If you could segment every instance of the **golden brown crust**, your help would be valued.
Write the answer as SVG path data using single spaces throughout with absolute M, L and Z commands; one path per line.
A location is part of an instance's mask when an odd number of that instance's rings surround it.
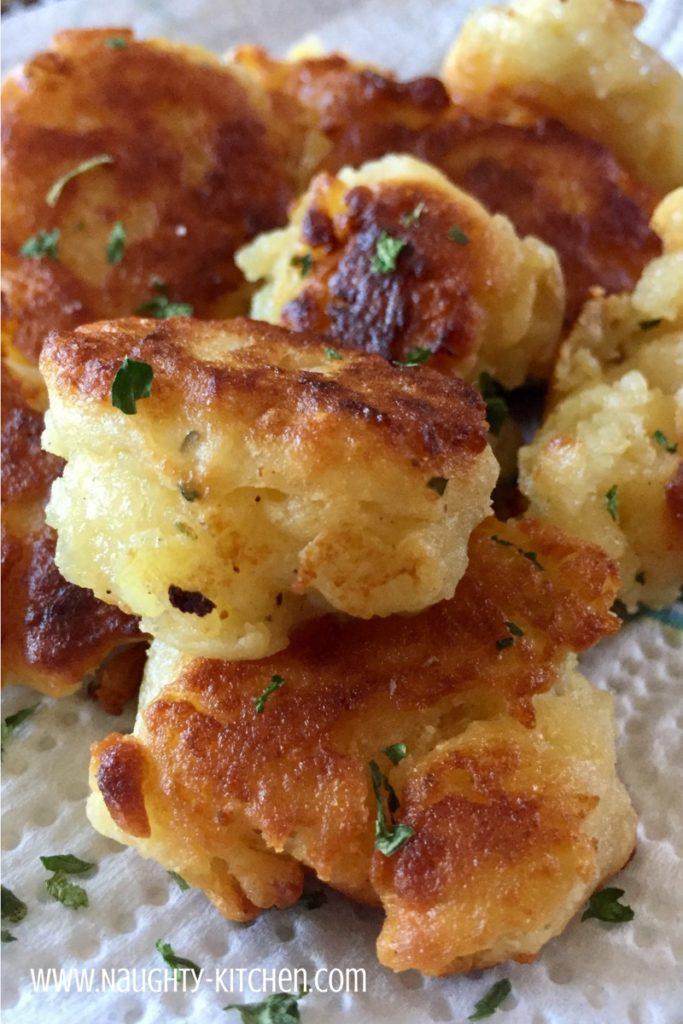
M 285 110 L 301 104 L 311 127 L 322 131 L 330 147 L 314 169 L 334 173 L 344 166 L 356 166 L 389 153 L 409 153 L 439 168 L 457 185 L 476 196 L 490 211 L 507 214 L 519 233 L 535 235 L 557 249 L 565 274 L 568 296 L 567 323 L 574 321 L 593 284 L 612 292 L 631 290 L 646 263 L 661 252 L 658 239 L 647 224 L 659 194 L 633 179 L 606 148 L 551 120 L 539 119 L 529 125 L 506 125 L 475 118 L 449 102 L 444 85 L 436 79 L 423 78 L 401 83 L 369 69 L 359 69 L 340 56 L 284 63 L 270 60 L 264 52 L 245 47 L 237 56 L 258 80 L 277 97 Z
M 3 367 L 2 396 L 2 486 L 3 531 L 2 544 L 2 651 L 3 681 L 27 684 L 55 696 L 73 691 L 89 673 L 95 671 L 106 654 L 119 644 L 139 637 L 137 620 L 95 599 L 91 591 L 79 588 L 65 581 L 54 564 L 55 534 L 43 522 L 43 510 L 52 482 L 62 471 L 63 461 L 40 450 L 43 416 L 27 403 L 20 384 L 9 368 Z M 132 685 L 139 683 L 142 669 L 140 664 Z
M 111 408 L 111 383 L 125 356 L 149 363 L 154 371 L 152 397 L 138 406 L 138 416 L 186 416 L 191 423 L 193 410 L 256 426 L 262 438 L 287 438 L 322 464 L 332 449 L 338 458 L 338 446 L 330 437 L 330 422 L 335 421 L 335 431 L 371 438 L 374 446 L 402 453 L 401 458 L 447 476 L 458 465 L 481 453 L 487 444 L 484 405 L 478 394 L 459 379 L 446 377 L 428 369 L 398 369 L 377 356 L 345 349 L 343 360 L 330 360 L 318 335 L 292 333 L 280 327 L 245 319 L 201 322 L 178 318 L 161 322 L 136 318 L 86 326 L 47 338 L 40 367 L 56 394 L 78 395 L 79 400 L 101 402 Z M 307 362 L 326 371 L 305 368 Z
M 428 337 L 430 350 L 442 357 L 430 365 L 462 364 L 476 351 L 481 311 L 474 297 L 475 283 L 482 271 L 471 251 L 449 239 L 447 229 L 455 223 L 469 239 L 475 227 L 469 208 L 460 210 L 437 189 L 407 184 L 386 186 L 379 192 L 359 185 L 345 194 L 345 214 L 334 221 L 314 206 L 306 213 L 302 234 L 306 243 L 320 249 L 301 294 L 282 309 L 282 323 L 298 331 L 313 330 L 342 342 L 346 341 L 389 359 L 403 360 L 415 346 L 424 347 Z M 376 273 L 370 267 L 382 231 L 407 243 L 398 255 L 395 273 Z M 425 209 L 418 222 L 410 223 L 410 214 L 421 205 Z
M 16 321 L 16 345 L 35 360 L 47 331 L 100 318 L 129 315 L 150 297 L 153 279 L 165 282 L 170 299 L 191 303 L 199 316 L 216 314 L 227 296 L 242 284 L 231 256 L 247 239 L 284 221 L 295 188 L 284 141 L 266 103 L 253 95 L 232 72 L 210 54 L 135 40 L 127 28 L 64 31 L 55 38 L 52 49 L 37 56 L 3 87 L 3 250 L 6 262 L 5 298 L 8 315 Z M 44 203 L 47 191 L 62 174 L 97 154 L 109 154 L 114 160 L 69 182 L 53 209 Z M 22 258 L 19 248 L 39 230 L 60 229 L 58 260 Z M 126 231 L 125 257 L 114 266 L 106 262 L 106 247 L 115 222 L 121 221 Z M 110 48 L 105 41 L 115 35 L 127 40 L 124 48 Z
M 469 568 L 454 597 L 415 616 L 365 622 L 327 617 L 300 627 L 286 651 L 256 662 L 190 661 L 164 683 L 142 711 L 135 737 L 126 738 L 155 769 L 148 774 L 143 798 L 153 823 L 151 841 L 166 845 L 178 862 L 198 862 L 229 846 L 231 836 L 251 849 L 256 837 L 279 855 L 269 870 L 278 878 L 284 854 L 294 856 L 341 890 L 363 900 L 438 901 L 439 862 L 456 864 L 482 855 L 504 872 L 512 855 L 507 842 L 520 845 L 519 860 L 550 863 L 559 848 L 566 849 L 564 881 L 578 873 L 593 847 L 575 834 L 595 801 L 578 799 L 553 807 L 561 782 L 548 783 L 548 798 L 525 789 L 519 800 L 503 792 L 519 764 L 535 764 L 524 739 L 536 720 L 533 699 L 556 684 L 569 650 L 581 650 L 618 627 L 609 609 L 618 585 L 614 566 L 600 550 L 566 538 L 558 531 L 535 522 L 501 524 L 489 518 L 471 536 Z M 476 799 L 465 808 L 456 795 L 447 800 L 441 825 L 430 825 L 439 786 L 429 767 L 436 751 L 475 719 L 492 719 L 514 735 L 501 740 L 472 767 Z M 373 850 L 374 805 L 369 785 L 368 760 L 380 759 L 409 817 L 419 820 L 425 834 L 414 852 L 401 857 L 397 884 L 387 881 L 382 855 Z M 132 834 L 129 823 L 137 825 L 140 799 L 139 773 L 129 783 L 100 777 L 99 790 L 117 825 Z M 224 884 L 212 877 L 200 883 L 225 913 L 241 916 L 244 910 L 227 899 Z M 406 742 L 410 756 L 395 769 L 382 757 L 382 748 L 398 741 Z M 276 673 L 286 681 L 257 715 L 254 701 Z M 470 762 L 454 754 L 437 771 L 442 774 L 467 771 Z M 121 747 L 116 735 L 93 750 L 93 771 L 102 773 L 101 750 Z M 238 858 L 230 885 L 249 886 L 249 868 Z M 509 647 L 496 642 L 509 634 L 509 621 L 524 631 Z M 473 835 L 453 839 L 462 824 Z M 288 890 L 290 900 L 297 898 L 296 885 Z M 198 835 L 205 852 L 195 850 Z
M 117 734 L 113 734 L 92 746 L 92 756 L 98 761 L 97 783 L 106 800 L 109 811 L 117 825 L 129 834 L 139 837 L 150 836 L 150 826 L 144 802 L 143 781 L 145 766 L 145 757 L 139 745 L 132 738 Z

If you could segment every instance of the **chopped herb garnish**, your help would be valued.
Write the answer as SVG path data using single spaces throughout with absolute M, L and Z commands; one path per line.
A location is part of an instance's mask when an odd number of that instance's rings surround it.
M 182 876 L 174 871 L 169 871 L 168 874 L 173 880 L 181 891 L 187 891 L 191 887 Z
M 468 244 L 470 240 L 468 235 L 459 227 L 454 225 L 448 230 L 448 238 L 452 241 L 460 245 L 464 245 Z
M 666 435 L 660 430 L 656 430 L 653 435 L 654 441 L 668 452 L 672 454 L 678 452 L 678 443 L 669 441 Z
M 112 405 L 128 415 L 136 414 L 136 402 L 141 399 L 150 397 L 153 377 L 153 370 L 149 364 L 126 357 L 117 372 L 112 383 L 111 396 Z
M 7 929 L 0 929 L 0 940 L 3 944 L 11 942 L 17 941 L 16 937 Z
M 0 904 L 0 915 L 3 921 L 7 921 L 11 923 L 17 923 L 23 919 L 27 913 L 27 905 L 8 888 L 2 885 L 0 892 L 1 901 Z
M 157 294 L 142 304 L 133 311 L 137 315 L 148 316 L 159 319 L 165 319 L 177 316 L 182 317 L 191 317 L 193 313 L 193 305 L 188 303 L 170 301 L 167 292 L 167 286 L 162 282 L 157 282 L 152 285 Z
M 39 705 L 39 701 L 35 704 L 28 706 L 9 716 L 3 719 L 1 725 L 1 738 L 0 747 L 3 752 L 6 743 L 17 728 L 25 721 L 32 716 Z
M 443 496 L 449 481 L 448 478 L 440 477 L 436 476 L 429 479 L 426 486 L 436 492 L 439 496 Z
M 607 510 L 611 518 L 615 521 L 617 521 L 619 512 L 618 495 L 618 486 L 615 484 L 607 491 L 605 495 Z
M 410 367 L 421 365 L 427 362 L 433 353 L 431 349 L 419 346 L 413 348 L 408 351 L 404 360 L 394 360 L 394 365 Z
M 62 872 L 66 874 L 79 874 L 87 872 L 93 868 L 95 864 L 81 859 L 71 854 L 59 855 L 41 856 L 40 859 L 43 865 L 47 870 L 55 872 Z
M 299 901 L 306 909 L 311 910 L 318 909 L 327 902 L 327 895 L 323 889 L 317 889 L 303 894 Z
M 105 45 L 111 49 L 117 50 L 120 49 L 125 49 L 128 45 L 127 41 L 124 37 L 116 36 L 114 37 L 110 37 L 105 40 Z
M 48 893 L 56 900 L 71 909 L 88 908 L 89 902 L 86 891 L 80 886 L 70 881 L 64 872 L 58 871 L 44 882 Z
M 406 226 L 410 226 L 419 220 L 425 208 L 425 202 L 419 202 L 412 211 L 406 213 L 401 216 L 401 222 Z
M 371 267 L 372 271 L 376 273 L 390 273 L 396 270 L 398 256 L 408 243 L 402 239 L 396 238 L 383 231 L 377 240 L 375 248 L 375 252 L 372 258 Z
M 297 1003 L 307 994 L 305 990 L 301 990 L 298 994 L 280 993 L 272 994 L 263 1001 L 258 1003 L 232 1004 L 223 1007 L 224 1011 L 235 1010 L 240 1014 L 243 1024 L 298 1024 L 300 1017 L 299 1009 Z
M 270 682 L 259 696 L 254 699 L 256 714 L 262 714 L 264 710 L 266 702 L 270 696 L 284 685 L 286 681 L 282 676 L 276 674 L 272 676 Z
M 325 354 L 328 359 L 340 361 L 343 360 L 343 356 L 336 349 L 329 347 L 325 347 L 324 350 Z
M 641 585 L 645 585 L 645 575 L 644 571 L 640 571 L 635 574 L 634 580 Z
M 523 631 L 516 623 L 509 621 L 505 621 L 505 625 L 511 635 L 500 638 L 496 641 L 496 647 L 500 650 L 506 649 L 513 645 L 515 637 L 520 637 L 524 635 Z
M 51 231 L 43 230 L 39 231 L 24 242 L 20 249 L 20 254 L 25 257 L 35 259 L 41 259 L 45 257 L 49 257 L 54 260 L 58 260 L 58 243 L 60 236 L 60 232 L 57 227 Z
M 488 1017 L 494 1014 L 511 992 L 512 988 L 510 981 L 506 978 L 494 983 L 481 999 L 475 1003 L 474 1011 L 467 1019 L 471 1021 L 477 1021 Z
M 109 264 L 114 265 L 120 263 L 124 254 L 126 235 L 125 229 L 121 221 L 117 221 L 114 225 L 110 234 L 107 246 L 107 260 Z
M 531 562 L 538 571 L 543 571 L 543 567 L 538 560 L 537 552 L 533 551 L 527 551 L 510 541 L 500 537 L 497 535 L 492 535 L 490 539 L 501 546 L 514 548 L 516 551 Z
M 384 754 L 388 757 L 391 762 L 395 765 L 399 764 L 401 760 L 407 756 L 407 747 L 405 743 L 396 743 L 382 749 Z
M 582 916 L 581 921 L 592 918 L 608 922 L 626 922 L 632 920 L 635 916 L 632 907 L 618 902 L 624 894 L 624 890 L 614 887 L 608 887 L 595 893 L 589 898 L 588 905 Z
M 381 791 L 383 786 L 388 796 L 388 805 L 390 816 L 398 809 L 398 800 L 392 786 L 386 777 L 381 772 L 376 762 L 371 759 L 369 766 L 374 794 L 376 803 L 375 838 L 375 848 L 386 856 L 394 855 L 414 834 L 413 828 L 406 824 L 396 824 L 392 822 L 388 824 Z
M 201 492 L 185 483 L 181 481 L 178 486 L 180 492 L 184 499 L 189 502 L 193 502 L 201 496 Z
M 647 331 L 655 328 L 659 326 L 662 322 L 662 318 L 655 318 L 651 319 L 647 319 L 639 322 L 639 328 L 643 331 Z
M 311 272 L 313 265 L 313 259 L 311 253 L 293 255 L 289 263 L 294 267 L 299 268 L 300 275 L 303 279 Z
M 48 206 L 54 207 L 59 199 L 66 185 L 74 178 L 99 166 L 114 163 L 114 158 L 108 154 L 100 154 L 84 161 L 80 164 L 60 177 L 51 187 L 46 195 L 46 202 Z
M 187 970 L 197 979 L 201 972 L 200 967 L 192 961 L 184 957 L 178 956 L 173 950 L 170 944 L 160 939 L 155 943 L 155 947 L 162 957 L 165 962 L 174 972 Z
M 198 591 L 192 591 L 186 590 L 176 585 L 170 584 L 168 590 L 169 602 L 173 607 L 186 614 L 195 614 L 199 617 L 203 617 L 211 613 L 216 607 L 215 603 Z
M 509 415 L 509 407 L 504 395 L 504 391 L 495 379 L 488 372 L 482 372 L 479 377 L 479 389 L 486 405 L 486 415 L 490 432 L 497 436 L 501 429 L 504 422 Z

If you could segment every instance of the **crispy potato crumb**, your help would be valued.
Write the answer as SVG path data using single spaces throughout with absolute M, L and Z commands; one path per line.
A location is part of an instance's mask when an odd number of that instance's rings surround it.
M 481 9 L 469 16 L 446 58 L 442 75 L 454 98 L 479 115 L 522 119 L 526 116 L 548 115 L 606 145 L 643 181 L 665 191 L 683 184 L 683 77 L 665 59 L 635 36 L 634 31 L 644 12 L 641 4 L 619 0 L 515 0 L 509 6 Z
M 347 348 L 334 359 L 319 338 L 248 320 L 202 322 L 179 318 L 164 321 L 126 320 L 92 325 L 48 339 L 40 362 L 50 396 L 43 444 L 68 462 L 63 475 L 54 485 L 46 519 L 58 532 L 56 563 L 69 580 L 91 588 L 98 597 L 141 616 L 143 629 L 192 654 L 253 659 L 285 646 L 292 625 L 323 607 L 362 617 L 416 611 L 451 594 L 466 567 L 468 535 L 488 512 L 497 466 L 486 440 L 485 406 L 477 393 L 462 381 L 422 368 L 396 368 L 378 357 Z M 153 367 L 152 396 L 138 401 L 136 415 L 126 415 L 111 404 L 112 380 L 127 355 Z
M 529 515 L 543 517 L 601 546 L 619 563 L 622 576 L 621 597 L 631 609 L 640 601 L 655 607 L 674 602 L 683 583 L 683 481 L 680 468 L 683 438 L 683 188 L 664 199 L 653 220 L 664 241 L 665 254 L 648 265 L 632 295 L 601 297 L 588 303 L 576 327 L 562 348 L 556 369 L 549 415 L 531 444 L 520 451 L 520 487 L 530 502 Z
M 507 217 L 487 214 L 485 208 L 432 167 L 409 156 L 390 156 L 357 169 L 345 168 L 335 177 L 320 175 L 296 205 L 288 227 L 262 236 L 240 252 L 236 260 L 249 280 L 265 282 L 252 301 L 252 316 L 298 330 L 315 329 L 335 343 L 353 345 L 395 360 L 405 360 L 417 349 L 426 349 L 434 367 L 475 380 L 484 369 L 508 387 L 519 385 L 528 377 L 547 377 L 559 337 L 564 310 L 564 287 L 556 253 L 534 237 L 519 239 Z M 388 272 L 378 265 L 378 252 L 387 239 L 399 248 Z
M 395 970 L 416 968 L 434 976 L 489 966 L 510 956 L 527 960 L 562 929 L 597 885 L 624 864 L 633 849 L 636 818 L 615 770 L 612 700 L 573 670 L 574 655 L 617 628 L 609 609 L 617 587 L 617 572 L 604 553 L 539 522 L 503 523 L 489 518 L 471 535 L 469 567 L 453 598 L 415 615 L 362 621 L 327 616 L 299 627 L 287 649 L 265 660 L 235 663 L 194 659 L 156 641 L 152 648 L 133 736 L 110 735 L 92 748 L 89 818 L 96 828 L 176 871 L 207 894 L 226 917 L 248 921 L 266 908 L 289 906 L 300 897 L 306 869 L 351 897 L 382 906 L 387 917 L 377 945 L 380 962 Z M 415 834 L 391 857 L 374 849 L 375 807 L 367 765 L 375 759 L 397 793 L 396 820 L 411 825 Z M 258 714 L 255 703 L 273 677 L 285 680 Z M 398 742 L 405 743 L 408 755 L 395 766 L 381 751 Z M 496 641 L 510 635 L 509 620 L 516 626 L 513 643 L 501 648 Z

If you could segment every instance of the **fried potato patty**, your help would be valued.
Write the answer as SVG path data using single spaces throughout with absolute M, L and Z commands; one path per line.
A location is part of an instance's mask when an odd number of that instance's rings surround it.
M 68 461 L 63 475 L 54 485 L 46 518 L 58 532 L 57 565 L 71 581 L 92 587 L 97 596 L 142 616 L 144 629 L 189 653 L 235 658 L 258 657 L 283 647 L 292 624 L 321 606 L 363 617 L 415 611 L 451 595 L 466 566 L 468 535 L 487 514 L 497 466 L 486 440 L 485 408 L 478 394 L 462 381 L 422 368 L 396 368 L 378 357 L 350 349 L 332 351 L 319 338 L 248 320 L 204 322 L 180 318 L 162 322 L 132 319 L 93 325 L 47 339 L 40 364 L 51 396 L 43 444 Z M 136 415 L 125 415 L 111 403 L 112 380 L 127 356 L 150 365 L 154 375 L 150 397 L 138 402 Z
M 660 205 L 652 222 L 664 239 L 665 254 L 647 266 L 633 294 L 598 298 L 590 302 L 563 347 L 557 365 L 549 415 L 531 444 L 520 451 L 520 487 L 530 502 L 529 514 L 545 518 L 601 546 L 620 564 L 622 579 L 621 597 L 631 609 L 640 601 L 653 606 L 671 604 L 683 584 L 683 229 L 683 189 L 676 190 Z
M 135 619 L 95 599 L 91 591 L 67 583 L 54 564 L 55 534 L 44 522 L 44 508 L 53 480 L 62 472 L 62 460 L 41 450 L 43 384 L 32 366 L 2 361 L 2 682 L 28 685 L 53 697 L 74 691 L 87 676 L 99 678 L 100 663 L 107 657 L 106 675 L 112 686 L 134 685 L 141 677 L 142 668 L 139 664 L 136 678 L 128 649 L 141 639 Z
M 250 281 L 266 281 L 252 301 L 252 316 L 298 330 L 315 330 L 336 343 L 358 347 L 403 362 L 417 349 L 432 355 L 430 366 L 474 380 L 485 370 L 507 387 L 519 386 L 528 376 L 547 377 L 554 358 L 564 313 L 564 286 L 556 253 L 534 238 L 519 239 L 506 217 L 489 215 L 481 205 L 430 166 L 407 156 L 389 156 L 355 170 L 346 168 L 336 177 L 320 174 L 293 210 L 288 227 L 259 237 L 237 255 L 237 262 Z
M 574 130 L 605 144 L 639 179 L 665 191 L 683 184 L 683 79 L 677 69 L 633 34 L 645 10 L 640 4 L 621 0 L 514 0 L 510 5 L 474 11 L 465 23 L 444 62 L 443 77 L 455 100 L 481 116 L 505 119 L 543 115 L 556 118 Z
M 659 253 L 658 237 L 649 229 L 648 220 L 661 194 L 633 178 L 606 147 L 555 121 L 541 118 L 518 126 L 479 118 L 450 102 L 444 85 L 436 78 L 421 78 L 402 83 L 368 68 L 360 68 L 339 55 L 290 61 L 273 61 L 262 51 L 247 47 L 238 51 L 235 60 L 271 97 L 282 118 L 310 140 L 305 147 L 306 172 L 317 170 L 336 174 L 342 167 L 356 167 L 391 153 L 408 153 L 440 169 L 453 183 L 477 198 L 490 212 L 506 214 L 521 236 L 533 235 L 556 249 L 564 272 L 567 294 L 566 323 L 574 322 L 592 286 L 598 285 L 610 293 L 632 289 L 645 264 Z
M 248 238 L 286 221 L 287 204 L 296 192 L 296 169 L 283 126 L 276 121 L 266 96 L 242 73 L 229 69 L 208 51 L 155 41 L 142 42 L 126 29 L 61 31 L 49 51 L 39 54 L 5 82 L 2 94 L 3 130 L 3 216 L 4 296 L 7 317 L 15 323 L 17 347 L 36 361 L 46 333 L 109 317 L 127 316 L 149 301 L 190 303 L 198 316 L 224 315 L 245 310 L 230 299 L 243 285 L 232 255 Z M 44 231 L 55 241 L 42 256 L 28 255 L 24 245 Z M 50 197 L 51 187 L 95 157 L 103 161 L 66 182 L 57 196 Z
M 230 918 L 248 921 L 265 908 L 291 906 L 301 895 L 305 868 L 353 898 L 382 905 L 387 917 L 377 946 L 381 962 L 396 970 L 414 968 L 436 975 L 490 965 L 508 957 L 530 960 L 546 940 L 559 932 L 599 882 L 624 864 L 634 845 L 634 814 L 615 772 L 611 697 L 592 688 L 572 667 L 572 655 L 618 627 L 609 609 L 617 587 L 616 569 L 603 553 L 539 522 L 500 523 L 490 518 L 473 531 L 468 568 L 453 597 L 411 618 L 397 616 L 366 622 L 325 617 L 299 627 L 288 649 L 266 660 L 234 663 L 193 659 L 157 641 L 153 644 L 134 735 L 113 734 L 92 747 L 90 818 L 95 827 L 177 871 Z M 368 762 L 375 761 L 394 795 L 384 813 L 415 831 L 391 856 L 374 849 L 377 810 Z M 272 680 L 281 682 L 263 704 L 257 701 Z

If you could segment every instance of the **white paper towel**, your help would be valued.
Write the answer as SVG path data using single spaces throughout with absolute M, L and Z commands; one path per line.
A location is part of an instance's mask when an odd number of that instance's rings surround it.
M 547 945 L 535 965 L 504 965 L 490 972 L 449 979 L 425 979 L 416 972 L 394 975 L 377 965 L 373 949 L 381 915 L 330 893 L 324 907 L 267 913 L 248 927 L 225 922 L 198 891 L 181 892 L 163 869 L 91 831 L 85 816 L 88 750 L 91 741 L 132 725 L 132 715 L 113 720 L 80 695 L 59 702 L 43 699 L 39 709 L 10 742 L 3 762 L 3 881 L 30 906 L 26 919 L 10 928 L 19 941 L 2 947 L 2 1005 L 5 1024 L 73 1024 L 235 1020 L 220 1012 L 224 1005 L 262 996 L 218 993 L 207 983 L 193 993 L 34 993 L 30 968 L 145 968 L 163 966 L 154 944 L 160 938 L 207 970 L 247 967 L 366 968 L 368 990 L 362 995 L 311 993 L 301 1005 L 302 1024 L 463 1022 L 492 981 L 509 976 L 514 990 L 500 1011 L 501 1024 L 683 1024 L 683 724 L 681 634 L 643 618 L 583 659 L 585 674 L 615 695 L 619 728 L 620 769 L 640 816 L 638 854 L 617 879 L 636 915 L 632 923 L 617 925 L 575 920 L 562 936 Z M 177 0 L 173 2 L 118 0 L 99 5 L 83 0 L 64 0 L 37 10 L 10 16 L 4 25 L 3 64 L 9 68 L 44 46 L 57 28 L 90 24 L 133 24 L 141 34 L 163 34 L 223 50 L 239 42 L 254 41 L 282 52 L 304 32 L 317 31 L 327 45 L 394 67 L 405 76 L 436 68 L 471 0 L 307 0 L 295 3 L 278 0 Z M 47 897 L 39 855 L 70 852 L 99 865 L 91 878 L 79 879 L 91 898 L 88 910 L 72 911 Z M 653 0 L 641 35 L 683 65 L 683 0 Z M 3 716 L 35 700 L 31 692 L 12 689 L 4 694 Z

